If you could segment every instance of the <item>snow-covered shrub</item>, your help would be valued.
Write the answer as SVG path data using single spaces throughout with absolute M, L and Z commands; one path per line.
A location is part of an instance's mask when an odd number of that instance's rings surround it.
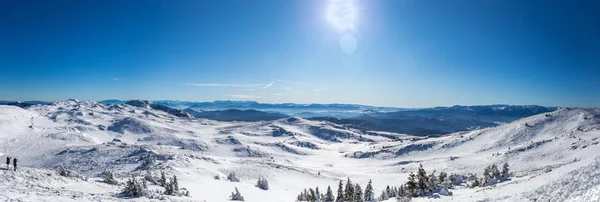
M 502 172 L 499 171 L 497 166 L 494 164 L 485 168 L 484 171 L 483 176 L 483 180 L 480 182 L 481 186 L 487 186 L 495 184 L 507 179 L 509 176 L 508 164 L 506 162 L 503 166 L 503 168 Z
M 465 176 L 456 174 L 451 174 L 448 178 L 448 179 L 452 186 L 454 186 L 461 185 L 467 178 Z
M 144 156 L 140 156 L 140 159 L 142 162 L 138 168 L 140 170 L 148 170 L 150 169 L 152 165 L 154 165 L 156 160 L 155 160 L 154 156 L 148 155 Z
M 114 179 L 114 177 L 113 173 L 109 171 L 106 171 L 102 173 L 103 182 L 107 183 L 108 184 L 117 185 L 118 183 L 118 181 Z
M 480 181 L 476 175 L 474 174 L 470 174 L 468 178 L 466 183 L 468 187 L 476 187 L 481 185 Z
M 87 181 L 88 178 L 76 172 L 65 168 L 66 167 L 60 166 L 58 170 L 58 174 L 61 176 L 66 177 L 77 178 L 82 180 Z
M 232 201 L 244 201 L 244 198 L 238 190 L 236 186 L 235 191 L 234 193 L 233 191 L 231 195 L 230 198 Z
M 239 178 L 237 177 L 235 172 L 231 172 L 227 177 L 228 180 L 232 182 L 240 182 Z
M 147 171 L 145 175 L 144 176 L 144 180 L 145 180 L 154 184 L 158 184 L 157 180 L 154 177 L 150 172 L 151 171 Z
M 268 190 L 269 188 L 268 181 L 265 179 L 261 177 L 260 176 L 257 182 L 256 187 L 257 187 L 264 190 Z

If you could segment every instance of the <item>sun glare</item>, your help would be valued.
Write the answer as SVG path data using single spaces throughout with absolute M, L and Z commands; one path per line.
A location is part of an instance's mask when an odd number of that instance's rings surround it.
M 327 18 L 334 26 L 342 31 L 346 31 L 355 29 L 355 23 L 357 16 L 355 1 L 357 0 L 331 0 L 328 6 L 327 13 Z

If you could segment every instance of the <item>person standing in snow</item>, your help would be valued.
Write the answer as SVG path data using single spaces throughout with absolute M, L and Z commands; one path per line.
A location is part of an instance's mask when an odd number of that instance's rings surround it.
M 7 170 L 10 170 L 9 166 L 10 164 L 11 157 L 8 157 L 7 155 L 6 165 L 7 163 Z
M 14 167 L 14 171 L 16 171 L 17 167 L 17 158 L 14 158 L 13 163 Z

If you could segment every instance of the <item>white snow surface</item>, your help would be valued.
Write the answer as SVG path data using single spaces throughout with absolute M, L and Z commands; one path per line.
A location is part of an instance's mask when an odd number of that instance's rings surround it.
M 108 105 L 90 101 L 68 100 L 46 105 L 39 105 L 24 109 L 12 106 L 0 106 L 0 161 L 9 156 L 19 158 L 19 167 L 17 171 L 6 170 L 6 164 L 0 165 L 0 201 L 228 201 L 231 193 L 237 187 L 247 201 L 295 201 L 297 195 L 306 188 L 318 187 L 323 194 L 330 185 L 335 195 L 339 181 L 348 178 L 364 187 L 371 179 L 377 196 L 386 185 L 398 186 L 405 182 L 409 173 L 415 171 L 421 163 L 428 172 L 439 171 L 461 174 L 476 173 L 480 176 L 486 166 L 508 162 L 513 173 L 511 179 L 489 187 L 471 188 L 460 186 L 451 189 L 453 196 L 413 198 L 413 201 L 600 201 L 600 109 L 588 108 L 570 108 L 526 118 L 495 127 L 428 138 L 384 132 L 363 131 L 328 122 L 289 118 L 274 121 L 252 122 L 221 122 L 202 119 L 179 118 L 161 111 L 122 104 Z M 118 196 L 123 185 L 109 185 L 101 181 L 100 173 L 111 170 L 122 183 L 132 175 L 142 176 L 147 170 L 157 175 L 162 171 L 178 177 L 180 186 L 190 190 L 191 197 L 166 196 L 160 199 L 139 198 L 127 199 Z M 62 167 L 80 173 L 80 178 L 59 176 L 56 170 Z M 259 176 L 268 179 L 270 189 L 265 191 L 254 186 Z M 230 172 L 235 172 L 242 182 L 230 182 L 225 179 Z M 215 180 L 214 175 L 219 175 L 222 180 Z

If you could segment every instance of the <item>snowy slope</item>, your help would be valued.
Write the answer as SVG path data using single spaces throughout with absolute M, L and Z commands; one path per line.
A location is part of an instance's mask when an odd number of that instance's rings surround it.
M 491 164 L 509 163 L 514 174 L 513 179 L 490 187 L 471 189 L 457 186 L 453 195 L 439 198 L 417 198 L 416 201 L 474 201 L 478 200 L 503 201 L 526 201 L 538 199 L 545 201 L 593 201 L 599 192 L 597 171 L 600 145 L 600 109 L 566 109 L 530 117 L 495 127 L 431 138 L 373 131 L 362 131 L 324 121 L 313 121 L 295 117 L 272 121 L 250 122 L 221 122 L 202 119 L 181 118 L 160 110 L 123 104 L 109 105 L 88 101 L 68 100 L 24 109 L 11 106 L 0 106 L 0 155 L 16 156 L 25 168 L 16 172 L 0 170 L 2 177 L 0 199 L 21 199 L 25 201 L 95 201 L 124 200 L 116 195 L 122 187 L 99 182 L 100 173 L 111 170 L 122 183 L 132 175 L 140 176 L 147 171 L 158 174 L 161 170 L 178 177 L 181 186 L 190 190 L 192 198 L 167 196 L 170 201 L 226 201 L 236 186 L 248 201 L 294 201 L 298 193 L 306 188 L 318 186 L 323 192 L 330 185 L 335 192 L 338 181 L 348 177 L 364 186 L 371 178 L 377 194 L 387 185 L 398 186 L 406 181 L 407 175 L 422 163 L 428 171 L 438 170 L 453 173 L 482 173 L 483 168 Z M 73 179 L 56 175 L 55 171 L 61 167 L 71 170 L 91 179 Z M 259 176 L 269 180 L 270 190 L 264 191 L 254 186 Z M 236 172 L 242 182 L 231 182 L 223 179 L 231 172 Z M 566 181 L 565 173 L 577 177 L 577 181 Z M 30 186 L 39 187 L 25 192 Z M 215 175 L 221 176 L 221 180 L 215 180 Z M 556 192 L 558 188 L 569 192 Z

